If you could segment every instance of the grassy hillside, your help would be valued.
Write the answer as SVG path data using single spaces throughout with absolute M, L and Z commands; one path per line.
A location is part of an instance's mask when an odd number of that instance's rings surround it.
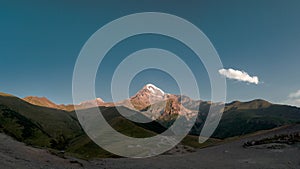
M 18 113 L 10 109 L 3 105 L 0 105 L 0 131 L 5 133 L 13 137 L 19 141 L 24 142 L 31 145 L 41 146 L 43 147 L 44 146 L 48 147 L 50 146 L 51 136 L 50 136 L 46 133 L 36 124 L 30 120 Z
M 138 138 L 142 138 L 154 136 L 158 133 L 164 131 L 165 129 L 163 126 L 156 122 L 146 123 L 147 124 L 136 123 L 128 120 L 119 114 L 116 107 L 99 107 L 103 115 L 106 120 L 111 126 L 113 128 L 119 132 L 125 135 L 132 137 Z M 97 146 L 88 136 L 85 134 L 73 140 L 72 141 L 67 150 L 68 154 L 81 158 L 86 159 L 98 157 L 98 158 L 109 157 L 118 157 L 110 153 Z M 91 112 L 95 111 L 95 108 L 89 108 L 91 109 L 81 110 L 87 113 L 93 114 Z M 133 111 L 129 109 L 124 107 L 119 107 L 117 108 L 123 112 L 130 111 Z
M 223 114 L 223 116 L 218 127 L 213 136 L 216 138 L 224 138 L 247 134 L 261 130 L 265 130 L 270 129 L 289 124 L 294 124 L 300 122 L 300 109 L 296 107 L 289 106 L 283 105 L 270 104 L 265 101 L 261 100 L 254 100 L 254 101 L 242 103 L 235 102 L 226 106 L 226 110 Z
M 214 138 L 223 139 L 230 137 L 238 136 L 247 134 L 262 130 L 266 130 L 274 128 L 285 125 L 291 124 L 300 123 L 300 108 L 295 107 L 291 106 L 272 104 L 268 102 L 263 100 L 258 99 L 253 101 L 245 102 L 235 101 L 231 103 L 225 105 L 224 112 L 222 115 L 222 118 L 217 128 L 212 137 Z M 213 104 L 210 102 L 206 102 L 202 101 L 200 105 L 199 110 L 198 116 L 195 124 L 189 134 L 195 135 L 199 135 L 205 121 L 210 108 Z M 172 120 L 162 122 L 160 123 L 167 127 L 172 124 Z M 192 109 L 196 103 L 192 104 L 187 104 L 187 108 Z
M 18 140 L 30 145 L 51 148 L 53 152 L 59 152 L 59 150 L 65 150 L 67 154 L 86 159 L 96 157 L 113 157 L 115 156 L 105 151 L 92 142 L 83 131 L 76 117 L 75 112 L 68 112 L 56 109 L 42 107 L 30 104 L 16 97 L 5 94 L 0 94 L 0 132 L 3 132 L 13 137 Z M 144 124 L 135 123 L 128 120 L 119 114 L 115 107 L 100 107 L 103 115 L 112 127 L 118 131 L 128 136 L 140 138 L 149 137 L 153 136 L 165 130 L 159 123 L 155 122 Z M 123 110 L 121 111 L 133 111 L 123 107 L 118 108 Z M 86 109 L 87 113 L 93 109 Z
M 12 136 L 18 140 L 26 143 L 32 145 L 44 147 L 51 147 L 59 149 L 63 149 L 67 145 L 69 141 L 82 134 L 83 132 L 76 118 L 74 113 L 71 113 L 55 109 L 48 108 L 36 106 L 30 104 L 16 97 L 10 95 L 2 94 L 0 96 L 0 117 L 1 131 L 2 131 Z

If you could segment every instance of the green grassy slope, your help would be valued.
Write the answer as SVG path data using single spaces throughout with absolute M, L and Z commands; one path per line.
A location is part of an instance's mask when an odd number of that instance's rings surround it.
M 42 107 L 30 104 L 16 97 L 5 94 L 0 94 L 0 131 L 4 132 L 18 140 L 34 146 L 45 147 L 53 149 L 53 151 L 65 150 L 67 154 L 68 154 L 82 158 L 105 157 L 113 157 L 115 156 L 105 151 L 92 142 L 83 131 L 76 117 L 75 112 L 68 112 L 56 109 Z M 119 114 L 115 107 L 100 107 L 103 115 L 111 126 L 118 131 L 128 136 L 140 138 L 149 137 L 156 135 L 156 132 L 161 132 L 166 129 L 156 122 L 152 122 L 148 124 L 140 124 L 129 121 Z M 133 111 L 121 106 L 122 111 Z M 88 109 L 84 111 L 88 112 L 92 110 Z
M 48 108 L 36 106 L 30 104 L 16 97 L 10 95 L 0 94 L 0 118 L 1 130 L 19 140 L 32 145 L 44 147 L 64 148 L 68 141 L 82 134 L 83 133 L 81 128 L 75 117 L 75 114 L 59 110 Z
M 230 104 L 226 106 L 226 110 L 223 114 L 223 116 L 218 127 L 213 136 L 217 138 L 224 138 L 247 134 L 261 130 L 265 130 L 270 129 L 289 124 L 294 124 L 300 122 L 300 109 L 296 107 L 288 106 L 285 105 L 267 104 L 266 101 L 260 100 L 254 100 L 254 101 L 236 104 L 238 102 L 232 103 L 236 105 L 234 106 Z
M 51 137 L 46 133 L 36 124 L 30 120 L 18 113 L 6 107 L 7 106 L 0 105 L 0 131 L 1 131 L 13 137 L 19 141 L 21 141 L 31 145 L 41 146 L 42 147 L 47 146 L 45 147 L 50 147 L 50 145 Z
M 153 122 L 145 124 L 136 123 L 128 120 L 118 113 L 117 108 L 114 107 L 99 107 L 103 116 L 106 120 L 111 126 L 113 128 L 119 132 L 127 136 L 138 138 L 144 138 L 154 136 L 158 133 L 163 131 L 166 129 L 157 122 Z M 118 157 L 98 147 L 87 135 L 83 135 L 71 141 L 67 151 L 71 155 L 76 156 L 80 158 L 86 159 L 98 157 L 100 158 L 107 157 Z M 94 108 L 89 108 L 91 109 L 81 110 L 85 113 L 90 113 L 96 110 Z M 124 107 L 118 107 L 122 112 L 133 111 L 129 109 Z
M 75 114 L 60 110 L 42 107 L 33 105 L 26 102 L 16 97 L 9 97 L 1 96 L 0 94 L 0 104 L 6 106 L 8 110 L 9 109 L 16 112 L 32 121 L 43 128 L 43 130 L 52 136 L 56 136 L 63 132 L 66 136 L 71 137 L 73 137 L 80 133 L 81 133 L 81 128 L 75 117 Z

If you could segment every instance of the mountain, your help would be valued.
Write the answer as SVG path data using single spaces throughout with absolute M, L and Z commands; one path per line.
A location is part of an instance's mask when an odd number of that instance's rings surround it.
M 257 99 L 255 100 L 254 100 L 247 102 L 233 101 L 233 102 L 226 105 L 226 107 L 225 111 L 231 110 L 235 109 L 235 110 L 252 109 L 258 109 L 267 108 L 273 105 L 269 102 L 261 99 Z
M 166 93 L 161 89 L 152 84 L 147 84 L 139 91 L 133 96 L 126 100 L 119 103 L 119 105 L 122 105 L 129 108 L 140 111 L 145 115 L 150 118 L 154 120 L 155 119 L 173 119 L 177 117 L 177 115 L 182 116 L 188 117 L 192 115 L 196 115 L 198 111 L 194 111 L 189 109 L 182 105 L 182 103 L 188 104 L 186 100 L 184 103 L 183 97 L 177 95 Z M 189 98 L 190 102 L 191 101 L 193 100 Z
M 243 135 L 257 131 L 270 129 L 285 125 L 292 124 L 300 123 L 300 108 L 285 105 L 273 104 L 261 99 L 258 99 L 247 102 L 241 102 L 237 101 L 227 104 L 226 104 L 224 112 L 220 123 L 213 136 L 216 138 L 224 138 Z
M 141 110 L 149 109 L 148 112 L 144 114 L 147 114 L 152 117 L 157 116 L 162 116 L 163 117 L 177 115 L 187 116 L 192 113 L 195 114 L 198 110 L 194 111 L 199 105 L 201 101 L 195 101 L 186 96 L 182 96 L 170 94 L 166 93 L 161 89 L 152 84 L 147 84 L 139 91 L 133 96 L 128 99 L 116 103 L 104 102 L 101 98 L 97 98 L 94 100 L 90 100 L 82 102 L 77 105 L 73 105 L 71 104 L 67 105 L 61 104 L 56 104 L 48 99 L 44 97 L 29 96 L 22 99 L 23 100 L 34 105 L 51 108 L 69 111 L 73 111 L 75 109 L 84 109 L 101 106 L 110 107 L 118 106 L 122 106 L 127 107 L 131 109 L 140 111 Z M 151 110 L 148 108 L 152 105 L 154 105 Z
M 45 97 L 29 96 L 24 98 L 23 99 L 23 100 L 34 105 L 41 106 L 41 107 L 45 107 L 57 109 L 69 111 L 74 109 L 74 106 L 70 104 L 71 105 L 66 105 L 62 104 L 58 105 L 51 101 Z
M 129 99 L 131 104 L 132 104 L 135 109 L 140 110 L 145 108 L 148 106 L 158 102 L 164 101 L 166 98 L 167 94 L 166 94 L 160 89 L 152 84 L 147 84 L 139 91 L 133 96 Z
M 44 107 L 55 108 L 59 109 L 59 106 L 49 100 L 45 97 L 44 97 L 29 96 L 24 98 L 23 99 L 23 100 L 32 104 Z
M 104 102 L 101 98 L 97 98 L 94 100 L 90 100 L 82 102 L 78 105 L 76 106 L 81 106 L 87 108 L 96 107 L 101 106 Z
M 81 127 L 76 118 L 75 113 L 71 113 L 61 110 L 38 106 L 33 105 L 21 99 L 14 96 L 4 94 L 0 94 L 0 130 L 13 137 L 20 141 L 24 142 L 28 144 L 33 145 L 44 147 L 55 147 L 57 142 L 66 142 L 74 138 L 82 133 Z M 60 144 L 61 147 L 65 144 Z
M 81 158 L 104 157 L 114 156 L 98 147 L 83 131 L 77 119 L 74 107 L 85 113 L 91 113 L 100 106 L 101 112 L 112 127 L 123 134 L 133 137 L 149 137 L 161 133 L 171 126 L 177 118 L 184 118 L 188 123 L 190 117 L 196 117 L 196 123 L 192 127 L 190 134 L 196 136 L 187 136 L 182 144 L 196 147 L 202 147 L 197 143 L 197 138 L 202 128 L 211 107 L 219 104 L 208 101 L 194 100 L 186 96 L 176 95 L 167 93 L 153 85 L 149 84 L 145 86 L 133 96 L 123 101 L 115 103 L 107 103 L 100 99 L 86 101 L 74 106 L 67 108 L 56 104 L 45 98 L 31 97 L 20 99 L 14 96 L 0 92 L 0 132 L 3 132 L 22 142 L 31 145 L 50 148 L 56 150 L 65 150 L 67 154 Z M 222 115 L 222 119 L 212 137 L 219 139 L 224 139 L 230 137 L 240 136 L 262 130 L 270 129 L 286 125 L 300 123 L 300 109 L 296 107 L 274 104 L 264 100 L 257 99 L 252 101 L 244 102 L 236 101 L 226 104 Z M 118 110 L 139 115 L 153 120 L 151 123 L 137 123 L 129 120 L 119 114 Z
M 231 103 L 225 104 L 225 106 L 220 123 L 213 135 L 213 137 L 222 139 L 230 137 L 243 135 L 261 130 L 266 130 L 289 124 L 300 123 L 300 109 L 296 107 L 274 104 L 261 99 L 258 99 L 246 102 L 235 101 Z M 197 136 L 200 133 L 207 116 L 210 108 L 218 105 L 217 103 L 213 103 L 209 101 L 194 100 L 186 96 L 170 94 L 164 92 L 154 85 L 148 84 L 139 91 L 134 96 L 127 100 L 127 108 L 129 102 L 144 115 L 158 122 L 167 128 L 171 126 L 178 117 L 186 118 L 188 123 L 189 118 L 197 116 L 196 122 L 189 133 Z
M 34 105 L 14 96 L 2 93 L 0 93 L 0 132 L 4 133 L 16 139 L 17 140 L 33 146 L 49 148 L 55 153 L 64 150 L 66 154 L 81 158 L 87 159 L 95 157 L 110 157 L 115 155 L 107 152 L 96 145 L 85 133 L 82 129 L 73 110 L 71 112 L 62 110 Z M 134 123 L 126 119 L 118 113 L 116 107 L 99 107 L 103 115 L 112 127 L 123 134 L 133 137 L 149 137 L 165 131 L 165 128 L 157 122 L 153 122 L 145 124 Z M 98 108 L 94 108 L 84 109 L 78 111 L 85 111 L 90 114 Z M 118 110 L 127 111 L 133 111 L 125 107 L 119 107 Z
M 62 110 L 69 111 L 74 111 L 76 107 L 76 109 L 84 109 L 101 106 L 113 106 L 113 104 L 104 102 L 101 98 L 97 98 L 94 100 L 90 100 L 82 102 L 76 105 L 70 104 L 66 105 L 62 104 L 56 104 L 45 97 L 29 96 L 24 98 L 23 99 L 23 100 L 31 104 L 43 107 L 45 107 Z
M 189 134 L 197 135 L 200 133 L 210 108 L 217 105 L 209 101 L 194 100 L 186 96 L 166 93 L 161 89 L 152 84 L 147 84 L 133 96 L 125 100 L 114 103 L 107 103 L 102 101 L 101 99 L 84 102 L 78 105 L 75 105 L 77 109 L 82 109 L 99 106 L 109 107 L 122 106 L 139 112 L 149 118 L 158 122 L 166 128 L 170 127 L 178 117 L 185 118 L 188 122 L 191 117 L 197 116 L 196 122 Z M 296 123 L 300 121 L 300 113 L 299 108 L 289 106 L 273 104 L 267 101 L 260 99 L 245 102 L 236 101 L 227 104 L 226 103 L 220 124 L 213 136 L 217 138 L 224 138 L 241 135 L 261 130 L 268 129 L 288 124 Z M 59 107 L 57 108 L 61 109 L 63 108 Z M 74 110 L 74 108 L 69 110 Z
M 300 109 L 296 107 L 273 104 L 267 101 L 260 99 L 245 102 L 235 101 L 231 103 L 225 104 L 225 106 L 220 123 L 213 135 L 213 137 L 222 139 L 230 137 L 243 135 L 261 130 L 266 130 L 281 126 L 300 122 Z M 170 94 L 165 92 L 152 84 L 147 84 L 133 96 L 126 100 L 118 103 L 118 104 L 138 111 L 144 115 L 158 122 L 168 129 L 178 117 L 185 118 L 188 123 L 191 117 L 197 116 L 196 122 L 189 133 L 195 135 L 199 135 L 208 114 L 210 108 L 218 105 L 217 103 L 213 103 L 209 101 L 193 100 L 187 96 Z

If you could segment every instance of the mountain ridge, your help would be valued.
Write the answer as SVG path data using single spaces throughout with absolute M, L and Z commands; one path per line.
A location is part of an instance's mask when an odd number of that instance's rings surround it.
M 43 107 L 47 107 L 69 111 L 72 111 L 76 109 L 82 109 L 100 106 L 110 107 L 115 106 L 124 106 L 130 108 L 134 110 L 142 110 L 149 106 L 159 102 L 167 101 L 171 101 L 172 103 L 177 102 L 173 107 L 180 107 L 182 106 L 191 110 L 195 110 L 199 105 L 203 103 L 208 104 L 212 104 L 212 101 L 194 100 L 189 97 L 190 96 L 165 93 L 163 90 L 152 84 L 146 84 L 143 88 L 139 90 L 136 94 L 127 99 L 121 101 L 115 102 L 104 102 L 102 98 L 97 98 L 93 100 L 87 100 L 75 105 L 73 104 L 57 104 L 45 97 L 31 96 L 26 96 L 23 100 L 34 105 L 42 106 Z M 263 107 L 267 107 L 274 103 L 268 101 L 263 99 L 254 99 L 247 101 L 241 101 L 237 100 L 225 103 L 226 106 L 231 108 L 239 106 L 239 110 L 246 106 L 245 108 L 253 107 L 254 108 Z M 283 103 L 278 105 L 284 105 Z M 2 93 L 3 95 L 6 93 Z
M 76 111 L 68 111 L 38 106 L 29 103 L 17 97 L 6 94 L 0 94 L 0 132 L 4 132 L 18 140 L 30 145 L 41 147 L 47 147 L 59 150 L 63 150 L 73 155 L 81 158 L 104 157 L 112 157 L 113 155 L 105 151 L 92 142 L 82 129 L 76 115 Z M 133 137 L 147 137 L 152 136 L 163 131 L 171 126 L 178 116 L 182 118 L 188 118 L 177 113 L 175 108 L 172 104 L 181 101 L 181 105 L 193 109 L 199 105 L 199 110 L 193 110 L 197 116 L 196 122 L 192 127 L 189 134 L 194 136 L 186 136 L 189 138 L 183 143 L 195 147 L 201 147 L 197 139 L 208 114 L 208 111 L 213 103 L 204 101 L 194 101 L 186 96 L 171 95 L 173 100 L 169 100 L 153 103 L 159 108 L 155 112 L 159 116 L 152 118 L 153 123 L 138 123 L 128 120 L 118 113 L 118 110 L 132 112 L 133 110 L 123 106 L 118 107 L 114 106 L 108 107 L 103 106 L 78 110 L 88 113 L 100 108 L 102 113 L 113 128 L 126 135 Z M 272 104 L 266 101 L 257 100 L 246 102 L 235 102 L 227 104 L 221 120 L 212 137 L 218 139 L 224 139 L 231 137 L 240 136 L 262 130 L 266 130 L 286 125 L 300 123 L 300 109 L 292 106 Z M 149 106 L 139 112 L 147 117 Z

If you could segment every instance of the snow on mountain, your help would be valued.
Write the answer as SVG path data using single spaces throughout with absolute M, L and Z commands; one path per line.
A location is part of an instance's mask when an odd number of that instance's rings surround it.
M 152 92 L 153 95 L 162 96 L 166 95 L 165 94 L 165 92 L 159 88 L 152 84 L 147 84 L 144 88 L 148 89 L 151 93 Z
M 152 84 L 147 84 L 139 91 L 133 96 L 129 99 L 129 101 L 132 106 L 128 106 L 133 108 L 139 110 L 143 109 L 148 106 L 158 102 L 164 101 L 167 94 L 165 94 L 165 92 L 154 85 Z

